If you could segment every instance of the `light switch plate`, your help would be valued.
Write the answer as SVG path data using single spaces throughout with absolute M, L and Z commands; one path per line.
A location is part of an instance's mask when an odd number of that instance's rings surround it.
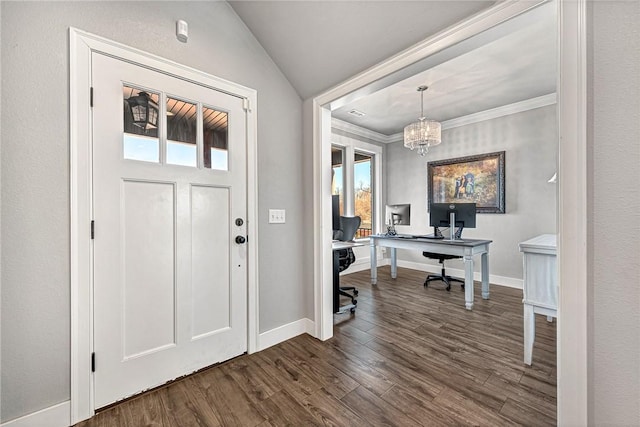
M 269 223 L 285 223 L 286 215 L 286 211 L 283 209 L 269 209 Z

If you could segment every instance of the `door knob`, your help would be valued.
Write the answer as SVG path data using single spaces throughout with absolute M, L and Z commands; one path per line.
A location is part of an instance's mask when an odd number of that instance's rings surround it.
M 241 235 L 237 236 L 236 235 L 235 242 L 238 244 L 244 244 L 246 242 L 246 238 L 243 236 L 239 236 Z

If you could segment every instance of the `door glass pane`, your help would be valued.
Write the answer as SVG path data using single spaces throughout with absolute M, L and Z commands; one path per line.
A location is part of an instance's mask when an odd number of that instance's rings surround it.
M 170 164 L 197 167 L 197 148 L 196 144 L 197 126 L 197 105 L 189 102 L 167 97 L 166 112 L 167 110 L 167 163 Z
M 344 149 L 339 147 L 332 146 L 331 150 L 332 166 L 332 195 L 340 195 L 340 215 L 344 215 L 344 181 L 343 170 Z
M 203 153 L 204 167 L 217 170 L 228 170 L 228 113 L 220 111 L 213 108 L 203 107 Z
M 372 233 L 373 215 L 373 189 L 372 185 L 373 179 L 373 156 L 371 155 L 356 152 L 354 156 L 354 207 L 355 215 L 361 217 L 361 224 L 356 234 L 356 238 L 368 237 Z
M 158 103 L 159 97 L 158 93 L 143 90 L 123 85 L 123 107 L 124 112 L 123 123 L 124 134 L 123 141 L 123 157 L 127 159 L 159 163 L 158 115 Z

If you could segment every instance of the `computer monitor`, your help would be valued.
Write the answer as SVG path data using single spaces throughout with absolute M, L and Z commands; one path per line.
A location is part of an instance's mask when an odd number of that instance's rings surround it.
M 452 238 L 459 238 L 463 228 L 476 228 L 476 203 L 430 203 L 430 224 L 434 229 L 434 234 L 439 235 L 438 227 L 450 227 L 451 212 L 455 214 L 455 223 L 456 231 L 451 230 L 451 234 Z
M 340 196 L 338 195 L 332 195 L 332 227 L 333 231 L 337 231 L 340 230 Z
M 389 225 L 398 226 L 396 225 L 406 226 L 410 225 L 411 204 L 397 204 L 395 205 L 386 205 L 385 214 L 385 224 Z

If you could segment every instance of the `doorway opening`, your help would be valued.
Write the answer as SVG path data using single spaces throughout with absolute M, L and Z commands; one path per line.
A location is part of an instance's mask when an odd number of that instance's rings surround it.
M 586 106 L 586 53 L 584 49 L 586 38 L 585 24 L 586 10 L 585 1 L 572 2 L 557 2 L 558 20 L 559 75 L 558 80 L 558 111 L 559 143 L 558 185 L 559 297 L 561 320 L 558 324 L 558 423 L 563 424 L 586 424 L 587 415 L 587 333 L 586 286 L 587 281 L 586 230 Z M 314 289 L 316 337 L 325 341 L 333 335 L 333 314 L 331 308 L 331 224 L 330 183 L 331 111 L 350 101 L 392 84 L 413 71 L 412 67 L 443 49 L 529 10 L 532 5 L 507 2 L 495 6 L 469 20 L 447 30 L 319 96 L 313 100 L 314 182 L 314 238 Z

